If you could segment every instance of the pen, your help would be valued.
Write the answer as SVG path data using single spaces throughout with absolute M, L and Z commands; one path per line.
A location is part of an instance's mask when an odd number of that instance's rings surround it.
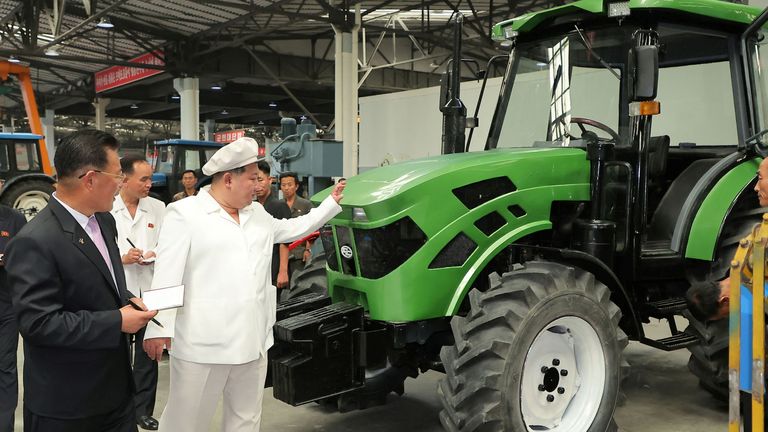
M 128 238 L 126 238 L 127 242 L 129 243 L 132 248 L 134 248 L 138 249 L 132 241 Z M 144 259 L 143 254 L 140 254 L 140 257 L 143 262 Z
M 133 308 L 137 310 L 143 311 L 145 310 L 131 300 L 129 298 L 128 302 Z M 157 325 L 162 328 L 164 328 L 164 327 L 160 322 L 153 318 L 150 320 L 155 323 Z

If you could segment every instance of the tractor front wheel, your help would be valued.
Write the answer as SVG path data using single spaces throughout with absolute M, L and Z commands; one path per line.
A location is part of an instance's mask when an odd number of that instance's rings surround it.
M 441 357 L 447 373 L 437 389 L 443 405 L 440 420 L 446 430 L 459 432 L 482 431 L 518 431 L 603 432 L 617 430 L 613 417 L 619 391 L 622 352 L 629 340 L 618 326 L 621 315 L 619 308 L 610 301 L 610 291 L 591 274 L 579 269 L 551 262 L 529 262 L 524 268 L 502 275 L 492 274 L 488 291 L 473 290 L 469 294 L 470 310 L 467 316 L 455 316 L 451 323 L 456 344 L 442 348 Z
M 302 270 L 297 270 L 291 277 L 290 283 L 289 287 L 278 291 L 280 301 L 291 299 L 303 295 L 312 293 L 323 294 L 328 294 L 328 285 L 326 269 L 326 254 L 324 252 L 310 258 L 311 259 Z

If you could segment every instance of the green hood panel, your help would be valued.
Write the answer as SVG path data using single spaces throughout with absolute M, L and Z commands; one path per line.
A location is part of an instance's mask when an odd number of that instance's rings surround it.
M 376 169 L 350 178 L 341 203 L 344 210 L 330 222 L 338 228 L 365 229 L 386 226 L 408 215 L 427 237 L 427 242 L 396 268 L 380 278 L 371 279 L 328 270 L 330 291 L 335 301 L 345 301 L 365 305 L 372 319 L 399 322 L 453 315 L 487 264 L 508 245 L 529 234 L 551 228 L 550 212 L 553 201 L 589 201 L 589 164 L 584 150 L 576 148 L 534 149 L 502 149 L 484 152 L 448 155 L 405 162 Z M 486 180 L 506 176 L 514 185 L 514 189 L 470 209 L 457 198 L 452 190 Z M 462 234 L 478 245 L 462 265 L 439 268 L 429 268 L 432 262 L 450 242 Z M 494 212 L 504 220 L 504 226 L 487 235 L 476 224 L 478 220 Z M 363 208 L 369 221 L 352 221 L 352 207 Z M 357 274 L 362 274 L 357 258 L 355 264 Z M 317 200 L 328 194 L 327 190 L 312 199 Z
M 383 226 L 403 217 L 404 213 L 415 207 L 424 210 L 423 216 L 435 220 L 428 225 L 446 226 L 454 215 L 442 209 L 446 205 L 460 211 L 468 211 L 453 195 L 452 190 L 471 183 L 504 175 L 508 176 L 518 190 L 575 182 L 589 183 L 589 169 L 584 150 L 576 148 L 516 148 L 436 156 L 399 163 L 374 169 L 348 179 L 342 202 L 343 212 L 332 221 L 350 223 L 352 208 L 364 208 L 369 222 L 355 222 L 353 226 L 364 228 Z M 312 200 L 318 203 L 330 193 L 330 188 L 313 196 Z
M 761 12 L 760 8 L 719 0 L 630 0 L 630 9 L 663 9 L 674 10 L 692 14 L 736 23 L 747 24 L 751 23 Z M 504 30 L 512 30 L 523 33 L 532 31 L 545 20 L 554 17 L 564 15 L 577 14 L 585 12 L 597 14 L 604 14 L 604 0 L 580 0 L 575 2 L 542 11 L 525 14 L 500 23 L 494 26 L 492 35 L 496 38 L 503 38 Z

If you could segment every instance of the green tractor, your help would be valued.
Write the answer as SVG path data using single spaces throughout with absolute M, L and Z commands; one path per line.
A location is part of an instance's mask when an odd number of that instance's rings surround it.
M 693 322 L 686 332 L 677 328 L 673 316 L 685 313 L 684 293 L 693 281 L 724 278 L 736 243 L 763 214 L 752 187 L 768 134 L 768 41 L 762 33 L 768 15 L 750 6 L 713 0 L 633 0 L 621 2 L 580 0 L 496 24 L 492 35 L 508 53 L 501 87 L 484 151 L 468 152 L 463 138 L 466 110 L 458 100 L 458 86 L 450 86 L 445 109 L 444 155 L 384 166 L 349 178 L 341 212 L 321 232 L 326 278 L 318 278 L 317 265 L 305 269 L 315 278 L 296 275 L 292 292 L 300 295 L 279 304 L 271 364 L 275 397 L 293 405 L 314 401 L 337 404 L 342 411 L 381 402 L 389 392 L 402 393 L 404 380 L 430 369 L 446 373 L 437 390 L 443 406 L 439 419 L 447 431 L 528 431 L 593 432 L 617 429 L 613 417 L 624 368 L 622 353 L 630 339 L 667 351 L 688 348 L 692 351 L 690 366 L 706 389 L 722 395 L 726 388 L 724 333 L 712 324 Z M 646 336 L 643 326 L 653 318 L 668 320 L 670 336 L 654 340 Z

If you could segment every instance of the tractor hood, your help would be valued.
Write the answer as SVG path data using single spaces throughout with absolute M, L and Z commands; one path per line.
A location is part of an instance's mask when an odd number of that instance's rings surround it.
M 364 209 L 365 217 L 354 217 L 354 224 L 363 227 L 381 226 L 401 217 L 403 213 L 416 208 L 433 220 L 452 216 L 450 211 L 443 211 L 455 205 L 467 210 L 457 198 L 455 190 L 462 188 L 481 195 L 495 192 L 486 189 L 483 182 L 504 177 L 509 179 L 510 190 L 504 193 L 540 188 L 546 195 L 547 186 L 580 184 L 588 192 L 589 166 L 584 149 L 576 148 L 518 148 L 445 155 L 403 162 L 371 170 L 348 179 L 342 202 L 343 211 L 334 222 L 352 222 L 352 208 Z M 315 195 L 312 201 L 319 202 L 330 193 L 330 188 Z M 478 184 L 477 191 L 473 191 L 472 184 Z

